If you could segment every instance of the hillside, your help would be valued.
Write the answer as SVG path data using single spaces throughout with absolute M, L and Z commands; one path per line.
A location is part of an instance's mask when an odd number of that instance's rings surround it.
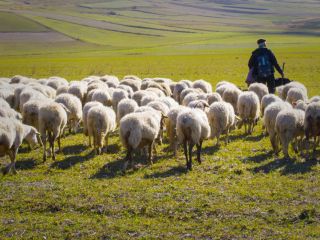
M 291 43 L 289 44 L 304 43 L 311 44 L 318 40 L 320 19 L 318 15 L 320 8 L 320 2 L 309 0 L 302 3 L 291 1 L 266 1 L 260 0 L 242 1 L 238 0 L 220 1 L 205 1 L 201 0 L 187 1 L 151 1 L 139 0 L 129 1 L 125 0 L 115 1 L 42 1 L 37 0 L 19 1 L 8 0 L 0 2 L 0 19 L 5 19 L 4 23 L 0 29 L 0 44 L 5 45 L 23 40 L 29 43 L 29 48 L 36 41 L 37 47 L 30 52 L 42 52 L 48 41 L 53 49 L 62 47 L 64 42 L 69 48 L 72 40 L 76 47 L 86 45 L 88 49 L 103 49 L 108 51 L 135 52 L 187 52 L 191 53 L 195 51 L 209 52 L 218 48 L 247 47 L 255 40 L 257 35 L 279 38 L 290 35 L 296 37 L 291 39 L 285 38 L 277 41 L 278 44 Z M 13 50 L 5 50 L 2 54 L 14 54 Z M 42 32 L 40 40 L 38 32 Z M 22 17 L 26 19 L 21 23 Z M 44 35 L 43 31 L 49 33 Z

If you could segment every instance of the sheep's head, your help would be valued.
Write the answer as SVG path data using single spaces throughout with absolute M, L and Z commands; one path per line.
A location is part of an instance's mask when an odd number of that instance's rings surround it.
M 42 141 L 40 137 L 40 133 L 33 127 L 25 125 L 25 132 L 26 130 L 25 140 L 27 141 L 31 148 L 32 148 L 38 144 L 41 146 L 43 145 Z

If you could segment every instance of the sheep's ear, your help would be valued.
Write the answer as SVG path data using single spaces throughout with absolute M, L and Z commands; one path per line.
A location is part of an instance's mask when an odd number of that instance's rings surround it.
M 297 102 L 296 101 L 292 103 L 293 108 L 294 107 L 297 106 Z

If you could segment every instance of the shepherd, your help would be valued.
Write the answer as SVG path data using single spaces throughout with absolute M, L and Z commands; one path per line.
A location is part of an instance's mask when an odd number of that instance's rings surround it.
M 249 69 L 255 82 L 266 84 L 270 93 L 274 93 L 275 91 L 275 86 L 274 67 L 278 71 L 282 78 L 284 78 L 284 74 L 283 71 L 279 65 L 275 56 L 270 49 L 267 48 L 266 40 L 264 39 L 260 39 L 257 41 L 258 47 L 257 49 L 253 51 L 248 64 Z

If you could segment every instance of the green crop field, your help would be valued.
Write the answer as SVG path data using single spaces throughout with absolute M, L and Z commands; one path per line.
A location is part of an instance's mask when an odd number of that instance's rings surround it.
M 174 158 L 166 140 L 158 147 L 155 162 L 151 167 L 144 157 L 135 157 L 135 167 L 125 174 L 121 172 L 126 152 L 119 139 L 118 130 L 111 136 L 107 153 L 96 156 L 81 132 L 62 138 L 62 149 L 55 162 L 49 158 L 46 163 L 42 163 L 42 149 L 28 150 L 25 144 L 20 148 L 17 160 L 18 175 L 0 176 L 0 239 L 247 239 L 320 239 L 320 211 L 319 150 L 316 158 L 307 159 L 290 149 L 291 160 L 272 154 L 269 139 L 263 135 L 261 120 L 252 136 L 246 136 L 243 129 L 232 131 L 230 144 L 217 147 L 212 139 L 204 141 L 203 162 L 200 166 L 194 161 L 194 170 L 187 173 L 182 148 Z M 178 81 L 182 79 L 204 79 L 210 82 L 214 88 L 217 81 L 226 80 L 233 82 L 242 88 L 246 88 L 245 80 L 248 69 L 247 63 L 258 38 L 264 37 L 280 62 L 286 62 L 285 76 L 306 84 L 309 96 L 320 95 L 320 42 L 319 19 L 320 5 L 318 0 L 295 1 L 239 0 L 169 0 L 163 1 L 149 0 L 107 0 L 103 1 L 77 0 L 0 0 L 0 77 L 11 77 L 18 74 L 36 78 L 60 76 L 70 80 L 80 80 L 86 76 L 112 74 L 121 78 L 129 73 L 142 77 L 166 77 Z M 0 168 L 9 163 L 9 157 L 0 158 Z

